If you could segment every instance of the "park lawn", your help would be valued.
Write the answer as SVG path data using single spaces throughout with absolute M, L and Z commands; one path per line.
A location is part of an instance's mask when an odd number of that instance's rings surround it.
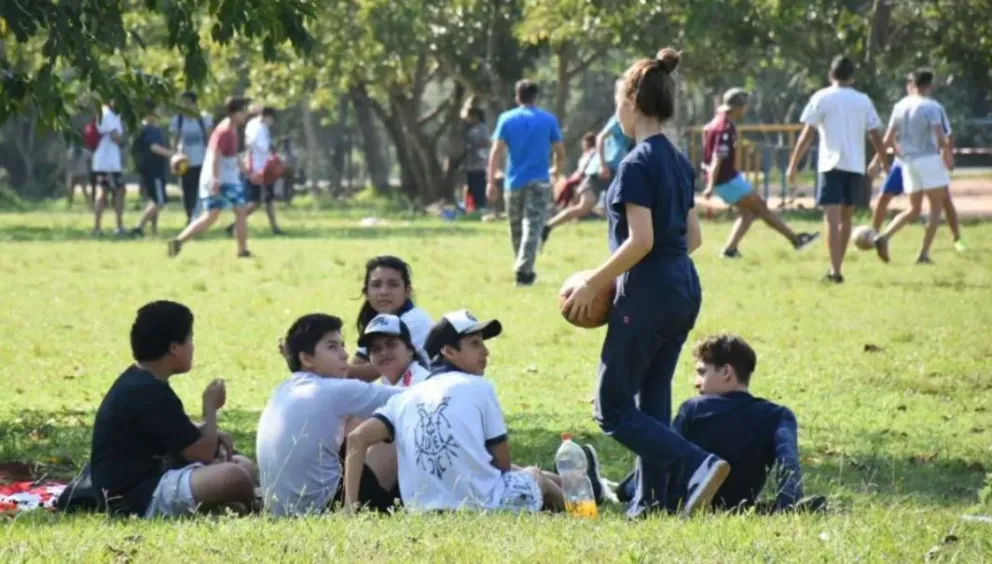
M 833 510 L 825 516 L 708 516 L 687 521 L 663 516 L 631 524 L 610 506 L 598 522 L 582 522 L 558 516 L 401 515 L 390 518 L 330 516 L 300 520 L 212 517 L 180 522 L 109 522 L 101 516 L 26 515 L 0 526 L 0 561 L 310 561 L 336 559 L 391 561 L 841 561 L 916 561 L 936 545 L 940 557 L 973 563 L 992 555 L 992 525 L 960 519 L 963 514 L 992 513 L 992 506 L 978 504 L 992 446 L 992 242 L 992 224 L 966 225 L 970 252 L 956 255 L 943 227 L 933 251 L 936 268 L 912 265 L 923 228 L 912 225 L 892 243 L 893 264 L 883 266 L 872 254 L 851 251 L 842 286 L 821 286 L 827 255 L 821 243 L 799 255 L 764 226 L 756 226 L 741 249 L 745 259 L 730 262 L 716 257 L 730 223 L 704 222 L 704 246 L 695 256 L 704 288 L 704 306 L 691 340 L 716 331 L 734 331 L 748 338 L 760 355 L 752 392 L 791 407 L 798 417 L 807 493 L 828 495 Z M 278 340 L 295 317 L 315 310 L 337 314 L 347 321 L 346 339 L 353 344 L 364 260 L 375 254 L 394 253 L 412 262 L 417 302 L 435 316 L 460 307 L 503 320 L 505 334 L 492 342 L 489 377 L 495 384 L 509 425 L 514 462 L 550 467 L 562 430 L 596 445 L 607 476 L 618 481 L 632 464 L 629 454 L 597 430 L 589 405 L 603 330 L 578 330 L 565 323 L 557 312 L 557 287 L 570 272 L 594 266 L 607 255 L 603 223 L 589 222 L 556 231 L 539 260 L 536 287 L 515 289 L 505 224 L 398 219 L 374 230 L 298 206 L 281 214 L 288 238 L 269 237 L 261 215 L 252 218 L 252 260 L 235 260 L 233 243 L 220 232 L 188 245 L 177 260 L 165 259 L 165 238 L 123 241 L 89 239 L 90 216 L 79 210 L 0 214 L 0 383 L 0 459 L 41 461 L 53 476 L 67 478 L 87 460 L 92 416 L 105 390 L 130 361 L 127 333 L 136 308 L 151 299 L 170 298 L 189 304 L 196 316 L 194 370 L 171 382 L 191 414 L 199 414 L 201 389 L 215 376 L 228 379 L 228 402 L 219 419 L 245 453 L 253 454 L 256 421 L 271 391 L 287 372 L 276 350 Z M 692 394 L 692 359 L 687 345 L 674 381 L 674 406 Z M 172 209 L 162 221 L 166 234 L 180 229 L 180 213 Z M 797 228 L 818 230 L 818 224 L 793 218 Z

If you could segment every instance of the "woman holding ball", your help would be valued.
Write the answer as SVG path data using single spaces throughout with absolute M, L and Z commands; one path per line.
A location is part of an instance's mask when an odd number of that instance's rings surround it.
M 595 409 L 597 422 L 605 432 L 637 455 L 635 473 L 636 491 L 626 511 L 631 518 L 681 502 L 685 516 L 708 504 L 730 471 L 727 463 L 693 445 L 671 430 L 671 383 L 681 349 L 695 322 L 701 303 L 700 283 L 690 253 L 701 245 L 701 233 L 694 209 L 694 168 L 662 132 L 674 112 L 676 88 L 671 74 L 679 64 L 679 53 L 666 47 L 654 59 L 639 60 L 626 71 L 616 86 L 616 116 L 625 135 L 636 140 L 636 145 L 622 161 L 606 195 L 609 245 L 612 255 L 566 298 L 565 313 L 570 319 L 585 320 L 597 296 L 611 284 L 616 284 L 616 298 L 609 314 L 607 334 L 602 349 Z

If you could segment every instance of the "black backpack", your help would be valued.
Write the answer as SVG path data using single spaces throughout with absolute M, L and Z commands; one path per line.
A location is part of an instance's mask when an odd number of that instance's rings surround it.
M 205 126 L 205 123 L 201 114 L 198 114 L 197 121 L 200 127 L 203 137 L 205 146 L 208 143 L 207 130 Z M 181 113 L 177 117 L 177 135 L 182 136 L 183 127 L 185 115 Z
M 102 512 L 106 510 L 106 501 L 104 495 L 92 484 L 90 465 L 86 464 L 81 471 L 68 485 L 56 501 L 55 507 L 58 512 L 72 513 L 77 512 Z

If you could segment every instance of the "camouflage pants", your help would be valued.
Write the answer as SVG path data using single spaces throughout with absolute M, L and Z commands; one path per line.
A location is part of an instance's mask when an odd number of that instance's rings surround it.
M 534 266 L 548 212 L 551 193 L 551 185 L 543 182 L 535 182 L 513 191 L 505 190 L 506 211 L 510 227 L 511 240 L 516 259 L 514 269 L 517 274 L 534 274 Z

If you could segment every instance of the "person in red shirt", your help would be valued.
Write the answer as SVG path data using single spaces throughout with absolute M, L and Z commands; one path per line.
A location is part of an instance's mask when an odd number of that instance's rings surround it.
M 739 214 L 726 245 L 720 254 L 725 258 L 739 258 L 738 245 L 755 219 L 759 218 L 788 239 L 795 249 L 800 250 L 816 239 L 818 233 L 796 233 L 789 228 L 784 221 L 771 211 L 764 200 L 754 191 L 749 183 L 736 169 L 735 158 L 737 134 L 734 122 L 741 119 L 747 114 L 749 94 L 742 88 L 732 88 L 724 94 L 722 104 L 713 120 L 704 127 L 704 140 L 703 157 L 707 181 L 703 197 L 708 200 L 714 192 L 728 205 L 737 207 Z
M 241 177 L 241 164 L 238 154 L 239 139 L 237 129 L 244 124 L 248 116 L 247 109 L 248 100 L 241 98 L 230 98 L 226 105 L 228 117 L 221 121 L 211 134 L 199 180 L 199 207 L 202 211 L 199 216 L 186 227 L 181 234 L 167 244 L 169 257 L 177 256 L 185 243 L 214 224 L 223 210 L 233 208 L 235 216 L 234 232 L 237 242 L 237 257 L 242 258 L 252 257 L 246 246 L 246 196 Z

